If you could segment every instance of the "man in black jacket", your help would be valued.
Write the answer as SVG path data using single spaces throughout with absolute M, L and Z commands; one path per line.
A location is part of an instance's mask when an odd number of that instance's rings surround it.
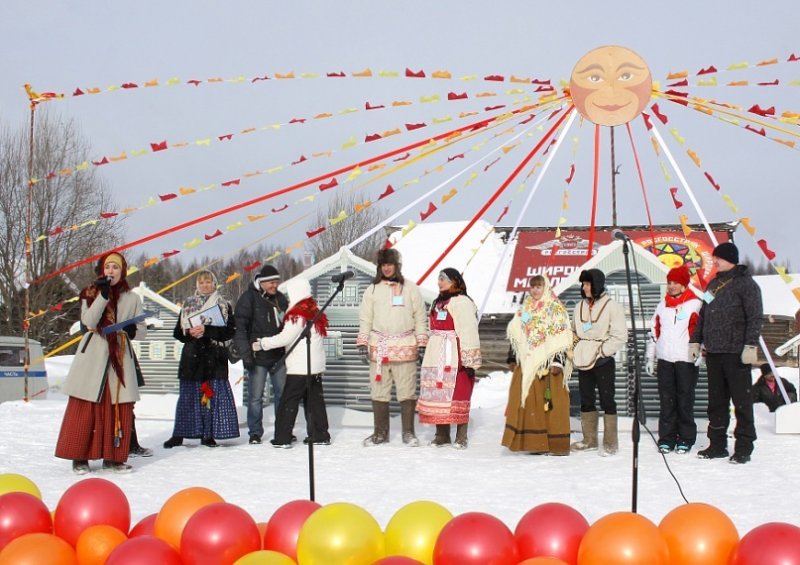
M 770 412 L 775 412 L 777 408 L 786 404 L 786 401 L 778 385 L 776 378 L 769 365 L 765 363 L 760 366 L 761 375 L 753 387 L 754 403 L 765 403 L 768 407 Z M 790 402 L 797 402 L 797 395 L 795 387 L 791 382 L 784 378 L 780 377 L 781 382 Z
M 276 415 L 286 377 L 284 364 L 275 365 L 284 355 L 284 348 L 253 352 L 251 344 L 260 338 L 273 336 L 279 333 L 282 326 L 283 316 L 288 306 L 287 296 L 277 290 L 280 280 L 280 275 L 275 267 L 265 264 L 254 278 L 253 286 L 246 289 L 238 299 L 235 310 L 236 333 L 234 339 L 238 351 L 242 352 L 242 359 L 248 381 L 247 420 L 250 444 L 261 444 L 263 433 L 263 405 L 262 400 L 268 375 L 272 384 L 273 406 Z
M 699 320 L 690 341 L 690 356 L 693 361 L 700 357 L 701 343 L 705 349 L 709 387 L 707 412 L 709 420 L 707 433 L 710 443 L 709 447 L 698 452 L 698 457 L 708 459 L 728 457 L 727 431 L 730 421 L 729 404 L 733 401 L 736 420 L 734 453 L 730 458 L 731 463 L 741 464 L 749 462 L 756 437 L 753 409 L 751 366 L 757 359 L 757 346 L 762 325 L 763 310 L 760 289 L 749 274 L 746 266 L 740 265 L 738 249 L 731 241 L 717 245 L 712 254 L 718 272 L 709 284 L 703 297 L 704 303 L 699 314 Z

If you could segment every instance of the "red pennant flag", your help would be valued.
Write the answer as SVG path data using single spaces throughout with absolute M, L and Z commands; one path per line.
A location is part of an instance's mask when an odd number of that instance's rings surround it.
M 552 84 L 550 79 L 546 80 L 543 80 L 534 78 L 531 82 L 531 84 L 538 85 L 548 85 Z
M 447 161 L 448 163 L 453 161 L 457 159 L 462 159 L 465 157 L 464 153 L 461 153 L 450 157 L 448 157 Z
M 199 86 L 203 81 L 195 79 L 190 79 L 192 80 L 188 80 L 187 83 L 188 84 L 195 86 Z
M 380 200 L 394 193 L 394 190 L 390 183 L 386 188 L 384 192 L 379 196 L 378 200 Z
M 500 160 L 500 157 L 497 157 L 497 158 L 485 166 L 483 169 L 484 172 L 488 171 L 489 168 L 495 164 Z
M 297 124 L 295 123 L 303 124 L 307 121 L 306 120 L 305 118 L 293 118 L 287 123 L 292 124 Z
M 108 161 L 107 157 L 104 157 L 101 160 L 97 161 L 92 161 L 92 164 L 96 166 L 99 166 L 104 165 L 109 163 L 109 159 Z
M 118 215 L 118 213 L 116 212 L 101 212 L 99 216 L 103 219 L 109 219 Z
M 554 87 L 547 85 L 549 86 L 540 86 L 536 88 L 534 92 L 551 92 L 555 90 Z
M 486 81 L 490 81 L 503 82 L 504 80 L 504 76 L 502 75 L 489 75 L 484 77 L 485 82 Z
M 642 112 L 642 116 L 647 130 L 652 130 L 653 125 L 652 124 L 649 114 Z
M 688 81 L 688 79 L 684 79 L 684 80 L 672 83 L 667 85 L 669 87 L 687 87 L 689 86 Z
M 764 127 L 763 129 L 763 127 L 759 129 L 754 127 L 749 124 L 746 124 L 744 129 L 745 129 L 762 136 L 766 136 L 766 132 Z
M 523 125 L 528 123 L 534 119 L 536 115 L 534 114 L 531 115 L 520 122 L 519 121 L 519 125 Z
M 244 267 L 243 266 L 244 271 L 249 272 L 250 272 L 261 266 L 262 263 L 257 260 L 251 264 Z
M 676 209 L 680 209 L 683 205 L 683 203 L 677 199 L 676 195 L 678 191 L 678 187 L 672 187 L 669 189 Z
M 771 261 L 775 258 L 776 254 L 771 250 L 769 249 L 767 241 L 764 239 L 760 239 L 757 243 L 768 260 Z
M 410 152 L 406 152 L 405 154 L 394 159 L 392 160 L 395 162 L 402 161 L 410 157 Z
M 565 180 L 566 183 L 569 184 L 572 182 L 575 172 L 575 166 L 573 163 L 570 168 L 570 171 L 568 176 Z
M 369 101 L 367 101 L 366 104 L 366 110 L 383 109 L 385 108 L 385 105 L 371 105 Z
M 421 221 L 425 221 L 429 216 L 437 210 L 437 208 L 433 202 L 430 202 L 428 207 L 426 211 L 424 212 L 420 212 L 420 217 Z
M 459 94 L 453 92 L 449 92 L 447 97 L 448 101 L 459 100 L 468 98 L 468 96 L 466 92 Z
M 220 141 L 231 140 L 233 136 L 233 134 L 226 134 L 224 135 L 218 136 L 218 140 Z
M 319 189 L 320 191 L 324 191 L 332 188 L 338 186 L 338 183 L 337 178 L 333 177 L 335 178 L 331 179 L 328 183 L 323 183 L 319 185 Z
M 233 179 L 231 180 L 222 182 L 221 185 L 223 187 L 237 186 L 240 185 L 240 179 Z
M 756 84 L 759 86 L 777 86 L 780 84 L 779 79 L 775 79 L 775 80 L 767 82 L 760 82 Z
M 162 151 L 167 149 L 167 142 L 166 140 L 161 142 L 155 143 L 150 143 L 151 150 L 154 152 Z
M 251 84 L 256 82 L 261 81 L 269 80 L 269 76 L 265 75 L 260 77 L 255 77 L 252 79 L 251 80 Z
M 217 237 L 221 236 L 223 233 L 220 229 L 217 229 L 214 233 L 210 235 L 206 234 L 204 237 L 206 241 L 208 241 Z
M 775 107 L 776 106 L 772 106 L 766 109 L 761 108 L 757 103 L 747 111 L 764 117 L 769 116 L 774 116 L 776 112 Z
M 64 231 L 62 227 L 58 226 L 60 227 L 58 227 L 51 231 L 49 235 L 50 237 L 58 235 Z
M 72 95 L 75 96 L 80 96 L 85 94 L 84 91 L 79 88 L 76 88 Z
M 422 122 L 420 123 L 413 124 L 409 123 L 406 123 L 405 126 L 407 130 L 407 131 L 411 131 L 424 127 L 426 127 L 426 123 Z
M 63 303 L 59 303 L 54 305 L 50 308 L 50 311 L 61 311 L 63 308 Z
M 654 103 L 651 107 L 656 117 L 665 125 L 667 124 L 669 120 L 668 120 L 667 116 L 660 111 L 658 103 Z
M 366 143 L 381 139 L 382 137 L 380 134 L 376 133 L 375 134 L 367 135 L 365 138 L 365 143 Z
M 704 172 L 704 175 L 713 187 L 718 191 L 720 190 L 720 186 L 708 172 Z
M 787 62 L 795 62 L 800 61 L 800 56 L 798 56 L 793 53 L 788 57 Z
M 120 86 L 124 89 L 129 89 L 138 88 L 138 85 L 135 83 L 124 83 Z
M 326 76 L 330 78 L 343 78 L 347 75 L 342 71 L 338 71 L 340 72 L 328 72 Z
M 502 211 L 502 212 L 495 222 L 495 224 L 499 224 L 499 223 L 509 211 L 509 206 L 505 206 Z
M 710 74 L 718 72 L 717 68 L 715 66 L 711 65 L 711 66 L 704 68 L 700 69 L 697 73 L 697 75 L 701 75 Z
M 686 106 L 688 106 L 688 93 L 673 90 L 669 90 L 664 93 L 668 96 L 670 101 Z
M 277 213 L 285 210 L 289 207 L 288 204 L 285 204 L 285 205 L 279 208 L 273 208 L 270 210 L 274 213 Z
M 421 70 L 417 72 L 412 71 L 408 68 L 406 68 L 405 75 L 408 78 L 425 78 L 425 74 L 424 70 Z
M 175 255 L 180 253 L 180 250 L 173 250 L 171 251 L 162 253 L 162 257 L 166 259 L 167 258 Z
M 323 232 L 327 228 L 324 226 L 322 226 L 316 229 L 317 230 L 306 231 L 306 234 L 309 239 Z
M 491 111 L 504 108 L 507 106 L 505 104 L 501 104 L 501 105 L 490 106 L 486 106 L 483 110 L 487 112 Z
M 301 155 L 298 160 L 291 163 L 292 165 L 296 165 L 303 162 L 307 160 L 307 158 L 303 155 Z
M 163 195 L 159 195 L 159 199 L 163 202 L 171 200 L 177 198 L 177 195 L 173 193 Z

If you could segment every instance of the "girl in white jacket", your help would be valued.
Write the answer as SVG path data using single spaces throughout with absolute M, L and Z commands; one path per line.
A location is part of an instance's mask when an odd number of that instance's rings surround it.
M 328 321 L 326 314 L 322 314 L 314 323 L 310 335 L 310 345 L 303 337 L 286 359 L 287 381 L 280 400 L 275 426 L 275 436 L 270 443 L 276 448 L 290 448 L 293 428 L 296 420 L 300 401 L 303 399 L 308 435 L 304 443 L 311 441 L 315 444 L 330 445 L 327 416 L 322 387 L 322 378 L 325 368 L 325 354 L 323 339 L 327 335 Z M 316 317 L 320 309 L 311 294 L 311 288 L 307 279 L 296 278 L 285 283 L 289 299 L 289 306 L 284 318 L 284 327 L 278 335 L 263 338 L 253 343 L 253 350 L 265 350 L 284 347 L 289 348 L 300 336 L 307 324 Z M 310 371 L 308 365 L 308 354 L 310 348 Z

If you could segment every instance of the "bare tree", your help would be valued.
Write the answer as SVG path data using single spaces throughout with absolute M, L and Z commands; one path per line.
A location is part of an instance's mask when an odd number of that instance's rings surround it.
M 36 116 L 33 163 L 34 177 L 42 180 L 29 187 L 28 176 L 29 135 L 28 128 L 16 128 L 0 123 L 0 217 L 3 226 L 0 230 L 0 334 L 20 335 L 28 313 L 24 312 L 25 250 L 28 211 L 30 207 L 31 257 L 31 275 L 34 280 L 53 272 L 64 265 L 84 258 L 120 243 L 120 222 L 99 219 L 100 212 L 114 209 L 109 192 L 92 169 L 71 174 L 67 171 L 89 158 L 89 147 L 72 120 L 54 119 L 40 108 Z M 74 297 L 79 289 L 95 277 L 92 267 L 86 267 L 30 286 L 30 313 L 48 312 L 31 319 L 30 336 L 42 342 L 47 347 L 63 340 L 68 326 L 78 318 L 76 301 L 59 308 L 52 308 L 68 298 Z
M 325 231 L 311 239 L 310 248 L 314 252 L 316 262 L 322 260 L 338 252 L 341 247 L 348 245 L 375 226 L 381 222 L 381 210 L 377 205 L 373 204 L 355 213 L 355 207 L 359 202 L 355 195 L 337 192 L 329 202 L 327 208 L 318 211 L 313 224 L 309 229 L 316 229 L 321 226 L 326 226 Z M 374 260 L 376 251 L 385 241 L 385 232 L 380 230 L 352 248 L 353 253 L 370 261 Z M 330 219 L 337 218 L 343 210 L 350 216 L 343 221 L 330 226 Z

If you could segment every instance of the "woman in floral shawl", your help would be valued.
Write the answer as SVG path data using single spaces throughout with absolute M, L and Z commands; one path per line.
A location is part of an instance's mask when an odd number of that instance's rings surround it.
M 233 394 L 228 379 L 228 354 L 224 342 L 233 338 L 235 331 L 233 311 L 230 303 L 217 292 L 217 278 L 211 271 L 203 270 L 196 275 L 196 292 L 186 299 L 173 334 L 176 339 L 184 344 L 178 369 L 179 389 L 173 436 L 163 444 L 166 449 L 182 445 L 184 438 L 201 439 L 202 446 L 217 447 L 216 439 L 227 439 L 239 437 L 238 420 Z
M 572 363 L 566 354 L 572 347 L 572 335 L 568 313 L 553 292 L 547 279 L 541 276 L 534 276 L 531 281 L 531 291 L 509 324 L 507 334 L 511 344 L 512 355 L 509 360 L 514 368 L 506 411 L 506 423 L 502 444 L 511 450 L 558 455 L 568 455 L 570 450 L 569 393 L 567 384 L 572 371 Z

